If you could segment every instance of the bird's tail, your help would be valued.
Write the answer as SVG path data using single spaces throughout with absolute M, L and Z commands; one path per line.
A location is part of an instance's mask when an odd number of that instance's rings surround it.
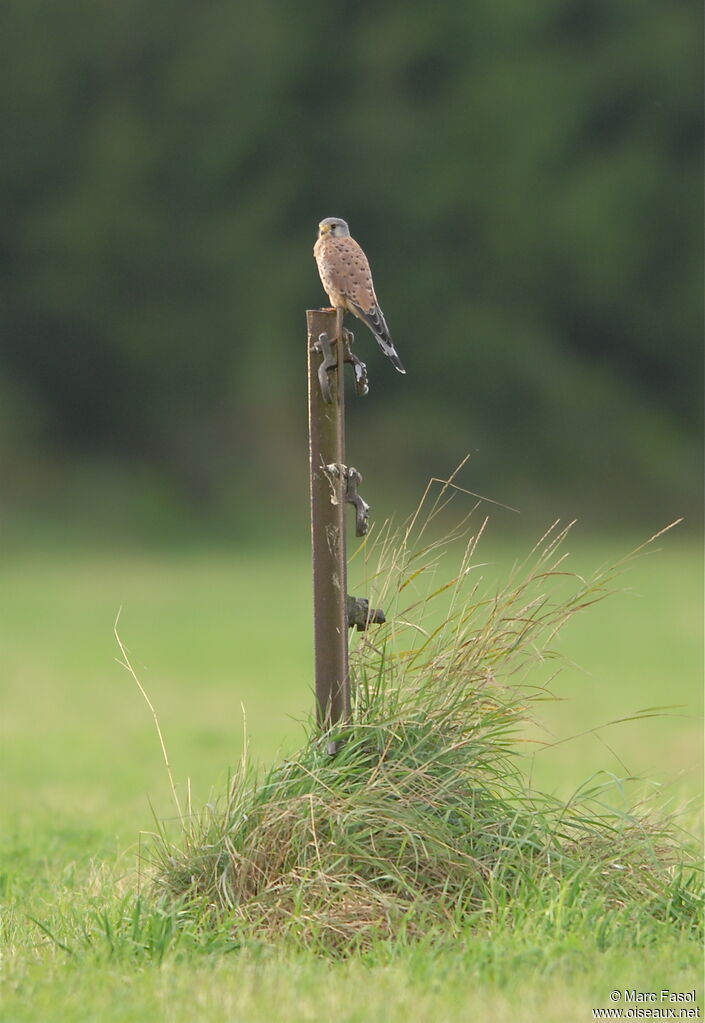
M 391 341 L 376 334 L 375 336 L 379 345 L 390 360 L 398 372 L 405 375 L 406 371 Z
M 377 304 L 369 313 L 356 306 L 357 314 L 368 326 L 374 335 L 381 349 L 390 360 L 399 373 L 405 374 L 406 371 L 395 349 L 381 309 Z

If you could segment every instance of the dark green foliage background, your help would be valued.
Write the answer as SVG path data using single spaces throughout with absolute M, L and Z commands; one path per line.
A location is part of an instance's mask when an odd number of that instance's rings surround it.
M 266 500 L 305 496 L 304 309 L 324 302 L 311 254 L 316 225 L 324 215 L 344 216 L 371 257 L 379 294 L 409 376 L 397 377 L 360 326 L 357 348 L 370 365 L 373 392 L 350 411 L 354 462 L 398 486 L 417 486 L 473 451 L 468 483 L 514 505 L 533 498 L 606 509 L 609 514 L 679 514 L 696 508 L 700 492 L 700 134 L 701 20 L 696 4 L 679 0 L 546 0 L 495 4 L 386 0 L 373 5 L 337 0 L 121 0 L 6 0 L 0 10 L 1 196 L 0 443 L 6 504 L 34 501 L 52 489 L 51 466 L 80 464 L 167 485 L 174 499 L 223 509 L 260 483 Z

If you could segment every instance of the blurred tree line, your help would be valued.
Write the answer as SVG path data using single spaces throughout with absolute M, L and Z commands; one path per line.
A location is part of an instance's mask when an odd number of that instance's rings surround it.
M 56 465 L 111 466 L 122 481 L 161 480 L 193 501 L 221 507 L 256 487 L 265 501 L 306 492 L 304 309 L 326 303 L 310 252 L 319 218 L 346 217 L 372 261 L 378 292 L 408 376 L 395 375 L 360 324 L 356 346 L 371 368 L 372 394 L 351 409 L 350 444 L 354 463 L 403 486 L 449 470 L 467 452 L 474 453 L 468 484 L 516 505 L 528 494 L 634 512 L 645 505 L 670 514 L 696 507 L 700 491 L 700 13 L 686 0 L 548 0 L 478 4 L 388 0 L 369 5 L 342 0 L 5 0 L 0 10 L 0 99 L 4 127 L 0 179 L 3 214 L 0 313 L 0 443 L 5 501 L 37 500 Z

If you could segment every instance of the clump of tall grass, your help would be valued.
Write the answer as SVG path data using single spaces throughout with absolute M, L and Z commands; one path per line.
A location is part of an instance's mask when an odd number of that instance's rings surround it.
M 550 674 L 553 640 L 565 621 L 611 591 L 615 568 L 586 580 L 568 573 L 561 547 L 568 530 L 554 525 L 499 590 L 485 591 L 476 554 L 485 523 L 472 530 L 472 516 L 440 540 L 432 537 L 454 488 L 452 480 L 427 491 L 413 519 L 398 535 L 387 526 L 359 552 L 372 605 L 386 609 L 387 624 L 359 634 L 351 652 L 352 721 L 323 736 L 311 723 L 306 743 L 298 753 L 259 776 L 244 756 L 220 805 L 185 815 L 183 834 L 176 845 L 163 836 L 157 846 L 157 890 L 205 922 L 228 919 L 235 935 L 281 938 L 333 954 L 368 947 L 378 939 L 413 939 L 437 929 L 446 933 L 488 920 L 514 900 L 564 883 L 592 893 L 608 910 L 638 906 L 687 926 L 696 918 L 697 888 L 671 831 L 637 815 L 614 814 L 603 807 L 595 790 L 567 805 L 529 788 L 522 756 L 521 730 L 547 688 L 534 680 L 537 662 Z M 443 561 L 462 544 L 459 567 L 447 577 Z

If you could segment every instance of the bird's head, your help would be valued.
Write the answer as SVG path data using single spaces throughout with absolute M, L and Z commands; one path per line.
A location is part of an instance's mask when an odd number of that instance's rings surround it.
M 330 235 L 334 237 L 349 237 L 350 233 L 348 225 L 345 221 L 339 218 L 330 217 L 321 221 L 319 225 L 319 230 L 318 237 L 322 238 Z

